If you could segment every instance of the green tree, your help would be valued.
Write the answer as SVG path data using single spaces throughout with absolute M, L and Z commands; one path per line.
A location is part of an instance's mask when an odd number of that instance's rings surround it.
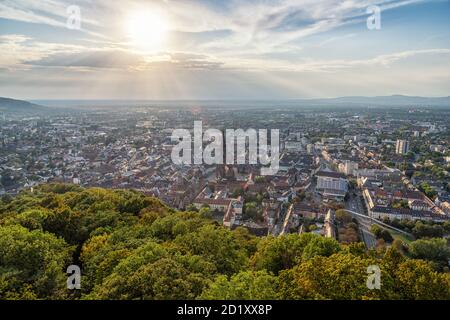
M 409 209 L 409 205 L 408 201 L 401 199 L 403 200 L 394 201 L 394 204 L 393 202 L 392 207 L 397 209 L 400 208 L 404 208 Z
M 259 211 L 257 202 L 246 202 L 244 206 L 244 216 L 249 219 L 258 220 L 261 218 L 260 209 Z
M 335 214 L 335 218 L 336 220 L 340 225 L 344 225 L 348 223 L 352 222 L 352 215 L 346 211 L 344 210 L 337 210 Z
M 212 284 L 204 291 L 200 297 L 202 299 L 227 300 L 270 300 L 277 299 L 278 295 L 278 278 L 264 271 L 243 271 L 234 275 L 229 279 L 223 275 L 218 276 Z
M 381 233 L 383 229 L 378 225 L 377 224 L 373 224 L 370 229 L 371 233 L 373 233 L 377 239 L 381 237 Z
M 432 238 L 434 239 L 425 240 L 423 239 L 412 242 L 409 246 L 409 252 L 413 258 L 426 260 L 430 261 L 435 262 L 441 266 L 446 266 L 450 258 L 450 249 L 448 246 L 446 239 L 438 238 Z
M 444 274 L 434 271 L 430 263 L 420 260 L 415 260 L 411 259 L 401 263 L 394 275 L 395 279 L 395 291 L 401 294 L 401 298 L 415 300 L 450 300 L 450 274 L 446 273 Z
M 247 263 L 248 258 L 245 251 L 241 249 L 240 245 L 235 237 L 234 233 L 224 228 L 211 225 L 206 225 L 193 232 L 176 237 L 175 243 L 183 250 L 195 255 L 200 255 L 215 265 L 220 273 L 231 274 L 242 270 Z
M 135 250 L 130 256 L 123 260 L 115 267 L 113 272 L 99 285 L 95 287 L 93 291 L 88 297 L 92 299 L 149 299 L 153 300 L 168 299 L 192 299 L 199 296 L 208 282 L 208 275 L 214 274 L 215 270 L 214 265 L 197 256 L 185 255 L 184 256 L 173 254 L 162 246 L 153 242 L 149 242 Z
M 437 194 L 436 190 L 433 189 L 428 183 L 424 182 L 422 182 L 419 186 L 419 190 L 420 190 L 426 194 L 429 198 L 433 199 L 435 198 Z M 436 170 L 439 171 L 439 170 L 440 169 Z
M 443 227 L 439 225 L 432 225 L 426 224 L 421 221 L 417 221 L 413 229 L 412 230 L 413 235 L 417 238 L 436 238 L 443 237 L 444 231 Z
M 277 274 L 282 270 L 291 268 L 302 261 L 302 259 L 308 259 L 317 255 L 323 255 L 328 256 L 340 250 L 339 244 L 335 240 L 329 239 L 310 233 L 300 235 L 292 234 L 279 237 L 268 237 L 263 239 L 259 242 L 257 251 L 251 260 L 251 263 L 256 270 L 265 270 Z
M 353 255 L 347 252 L 341 252 L 328 257 L 317 256 L 312 259 L 307 260 L 289 270 L 285 270 L 280 273 L 280 294 L 282 299 L 292 299 L 296 300 L 313 299 L 362 299 L 389 298 L 391 293 L 390 287 L 382 286 L 381 290 L 371 290 L 366 286 L 367 276 L 367 270 L 368 266 L 377 264 L 374 258 Z M 383 271 L 381 275 L 383 282 L 389 278 L 389 274 Z
M 0 228 L 0 272 L 3 292 L 0 292 L 0 296 L 20 298 L 23 293 L 26 297 L 47 298 L 60 298 L 65 296 L 65 290 L 66 282 L 65 269 L 71 260 L 72 249 L 60 238 L 40 230 L 35 230 L 31 231 L 21 226 L 6 226 Z M 26 288 L 26 292 L 22 291 Z
M 380 238 L 384 240 L 387 243 L 392 243 L 394 239 L 393 238 L 389 231 L 385 229 L 383 229 L 380 234 Z

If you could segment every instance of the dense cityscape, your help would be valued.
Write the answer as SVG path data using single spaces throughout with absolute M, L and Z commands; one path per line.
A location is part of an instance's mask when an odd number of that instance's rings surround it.
M 99 187 L 117 189 L 134 189 L 158 198 L 175 209 L 209 210 L 213 218 L 232 229 L 243 225 L 257 235 L 313 232 L 335 238 L 344 243 L 363 241 L 369 249 L 380 243 L 370 230 L 374 221 L 382 221 L 391 226 L 390 232 L 397 238 L 413 237 L 410 230 L 404 233 L 404 222 L 420 222 L 426 225 L 448 226 L 439 229 L 438 236 L 447 235 L 450 212 L 449 161 L 449 110 L 444 108 L 384 107 L 333 108 L 327 107 L 256 107 L 243 109 L 235 106 L 232 111 L 224 111 L 216 106 L 204 107 L 182 106 L 165 108 L 148 106 L 126 108 L 96 108 L 95 112 L 83 109 L 65 114 L 60 112 L 22 118 L 4 115 L 0 133 L 1 148 L 0 157 L 1 178 L 0 193 L 3 197 L 16 194 L 24 189 L 31 190 L 41 183 L 68 183 L 88 187 Z M 195 120 L 202 120 L 205 127 L 224 128 L 280 128 L 280 161 L 278 174 L 271 176 L 261 176 L 257 165 L 175 165 L 169 157 L 173 146 L 171 135 L 174 128 L 192 129 Z M 336 226 L 334 212 L 347 208 L 358 224 Z

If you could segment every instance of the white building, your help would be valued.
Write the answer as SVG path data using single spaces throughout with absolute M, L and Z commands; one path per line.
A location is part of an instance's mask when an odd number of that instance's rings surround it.
M 316 174 L 317 180 L 317 184 L 316 189 L 324 198 L 337 200 L 338 201 L 343 201 L 347 193 L 348 189 L 348 182 L 344 175 L 336 172 L 331 172 L 321 171 Z
M 396 153 L 399 154 L 407 154 L 409 150 L 409 142 L 406 140 L 397 140 L 396 145 Z
M 356 174 L 355 174 L 359 168 L 359 167 L 358 163 L 351 161 L 347 160 L 343 163 L 339 164 L 339 171 L 345 174 L 346 175 L 352 175 L 356 176 Z

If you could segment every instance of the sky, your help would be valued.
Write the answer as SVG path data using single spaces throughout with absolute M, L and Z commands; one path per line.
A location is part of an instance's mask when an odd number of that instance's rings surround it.
M 0 0 L 0 96 L 21 99 L 116 99 L 131 100 L 152 99 L 156 100 L 241 99 L 280 99 L 321 98 L 345 96 L 373 96 L 398 94 L 418 96 L 450 96 L 450 0 L 173 0 L 10 0 Z M 380 9 L 380 19 L 373 20 L 373 5 Z M 380 21 L 379 28 L 373 28 L 373 21 Z

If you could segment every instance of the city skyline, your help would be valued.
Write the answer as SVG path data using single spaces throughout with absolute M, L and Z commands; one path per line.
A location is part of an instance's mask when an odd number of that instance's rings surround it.
M 130 1 L 125 5 L 102 1 L 41 1 L 39 5 L 31 1 L 3 1 L 0 6 L 0 96 L 22 99 L 162 99 L 283 99 L 324 98 L 346 96 L 386 96 L 396 94 L 416 96 L 448 96 L 450 91 L 450 29 L 447 17 L 450 7 L 450 1 L 296 1 Z M 369 30 L 366 20 L 372 15 L 366 10 L 376 4 L 381 10 L 381 29 Z M 80 10 L 80 31 L 66 26 L 74 12 L 70 5 L 76 5 Z

